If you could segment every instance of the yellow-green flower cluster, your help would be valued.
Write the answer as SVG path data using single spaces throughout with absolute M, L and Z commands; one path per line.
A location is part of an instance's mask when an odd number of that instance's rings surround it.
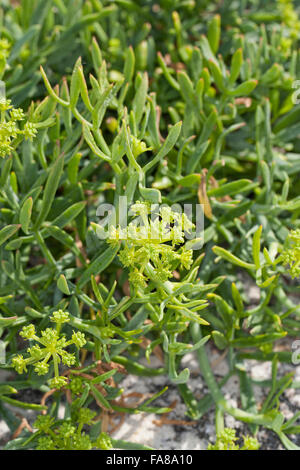
M 94 442 L 89 435 L 82 431 L 83 426 L 91 426 L 96 415 L 97 414 L 88 408 L 81 408 L 78 413 L 76 420 L 72 421 L 65 421 L 59 425 L 48 415 L 42 416 L 38 416 L 34 424 L 34 428 L 37 429 L 37 433 L 38 437 L 36 450 L 90 450 L 93 448 L 97 448 L 103 450 L 108 450 L 113 448 L 111 439 L 107 433 L 101 432 Z

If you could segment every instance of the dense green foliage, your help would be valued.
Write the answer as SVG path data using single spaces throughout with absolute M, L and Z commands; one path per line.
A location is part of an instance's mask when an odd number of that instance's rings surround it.
M 300 193 L 299 130 L 300 106 L 298 102 L 300 3 L 287 0 L 247 1 L 164 0 L 160 2 L 124 0 L 22 0 L 14 2 L 3 0 L 0 12 L 0 100 L 0 335 L 7 357 L 2 369 L 19 373 L 13 380 L 0 384 L 0 415 L 14 432 L 21 423 L 8 404 L 48 413 L 37 418 L 33 435 L 24 428 L 19 437 L 9 442 L 6 448 L 69 449 L 148 448 L 110 438 L 106 418 L 117 413 L 167 413 L 170 409 L 150 405 L 164 390 L 131 408 L 125 405 L 121 380 L 126 373 L 142 376 L 165 375 L 178 386 L 189 418 L 199 421 L 212 406 L 216 408 L 216 444 L 210 449 L 237 448 L 234 435 L 224 428 L 224 413 L 249 424 L 249 433 L 254 435 L 261 425 L 275 432 L 287 449 L 299 448 L 288 436 L 299 432 L 298 413 L 287 422 L 279 410 L 280 396 L 289 387 L 297 387 L 292 374 L 280 375 L 280 363 L 292 363 L 292 348 L 277 348 L 284 338 L 293 340 L 300 336 L 297 276 L 300 272 Z M 156 241 L 140 239 L 131 218 L 128 226 L 130 237 L 124 242 L 120 226 L 114 224 L 107 240 L 101 238 L 97 208 L 103 203 L 113 203 L 119 216 L 119 196 L 126 196 L 134 216 L 139 212 L 148 231 L 159 230 Z M 174 204 L 204 205 L 204 230 L 201 251 L 178 230 L 179 216 L 170 207 Z M 258 405 L 255 400 L 252 380 L 245 367 L 246 358 L 272 362 L 272 378 L 263 382 L 266 399 Z M 182 356 L 195 350 L 209 394 L 197 400 L 189 386 L 190 371 L 181 367 Z M 220 384 L 214 376 L 206 352 L 209 341 L 228 358 L 229 372 Z M 234 374 L 240 382 L 240 408 L 233 408 L 222 394 L 222 386 Z M 52 396 L 49 406 L 15 400 L 14 394 L 31 388 Z M 160 369 L 150 367 L 154 348 L 159 348 L 165 360 Z M 149 205 L 163 203 L 156 224 L 149 219 Z M 260 296 L 257 304 L 249 303 L 249 283 L 256 284 Z M 256 439 L 246 436 L 243 449 L 258 449 Z M 58 420 L 59 404 L 65 404 L 65 419 Z M 140 361 L 146 356 L 149 366 Z

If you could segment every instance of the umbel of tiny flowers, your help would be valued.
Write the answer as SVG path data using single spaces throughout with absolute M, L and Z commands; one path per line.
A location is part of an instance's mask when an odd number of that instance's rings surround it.
M 76 416 L 71 419 L 65 420 L 62 424 L 58 424 L 55 420 L 48 415 L 42 416 L 43 415 L 38 416 L 33 426 L 37 430 L 36 435 L 38 438 L 36 450 L 91 450 L 92 448 L 96 448 L 104 450 L 108 450 L 113 447 L 110 436 L 102 431 L 96 440 L 92 440 L 90 436 L 83 431 L 83 426 L 90 426 L 94 423 L 93 419 L 96 415 L 96 413 L 88 408 L 81 408 Z
M 11 43 L 5 38 L 1 38 L 0 41 L 0 79 L 1 79 L 5 71 L 7 64 L 7 59 L 8 59 L 11 47 Z
M 67 384 L 67 378 L 59 375 L 59 366 L 60 362 L 69 367 L 73 365 L 76 361 L 74 353 L 70 353 L 66 351 L 67 347 L 73 344 L 79 349 L 86 343 L 85 337 L 83 333 L 73 331 L 72 337 L 69 341 L 60 332 L 62 325 L 69 321 L 69 313 L 61 310 L 54 312 L 52 317 L 50 318 L 52 322 L 56 323 L 56 329 L 51 328 L 41 331 L 41 336 L 37 335 L 33 324 L 28 325 L 23 327 L 20 334 L 24 339 L 37 341 L 37 343 L 27 349 L 29 356 L 26 358 L 21 355 L 15 356 L 12 360 L 12 365 L 16 370 L 20 374 L 27 370 L 27 366 L 34 365 L 35 372 L 39 375 L 44 375 L 48 373 L 49 369 L 49 363 L 52 359 L 54 367 L 54 377 L 50 381 L 51 388 L 60 388 Z
M 150 208 L 147 202 L 141 202 L 137 201 L 131 208 L 131 212 L 136 215 L 138 214 L 142 222 L 141 226 L 136 224 L 136 220 L 132 222 L 124 229 L 116 227 L 111 227 L 108 240 L 109 244 L 118 244 L 123 240 L 123 246 L 119 253 L 119 258 L 122 264 L 129 269 L 129 282 L 137 289 L 142 288 L 146 288 L 149 280 L 147 273 L 147 267 L 150 265 L 154 272 L 156 279 L 161 282 L 165 282 L 172 277 L 174 271 L 178 266 L 182 269 L 190 269 L 193 261 L 192 254 L 192 250 L 185 249 L 184 242 L 184 231 L 190 232 L 194 226 L 192 222 L 187 218 L 186 214 L 172 211 L 170 207 L 163 206 L 159 208 L 155 218 L 149 217 Z
M 22 130 L 19 126 L 19 122 L 24 120 L 25 116 L 21 108 L 13 108 L 10 102 L 12 101 L 0 96 L 0 111 L 1 115 L 0 126 L 0 157 L 4 157 L 12 152 L 23 139 L 23 138 L 32 140 L 36 136 L 37 132 L 36 125 L 26 120 Z
M 280 261 L 285 265 L 289 266 L 289 272 L 292 278 L 300 277 L 300 229 L 296 229 L 298 230 L 293 230 L 289 233 L 287 241 L 286 246 L 278 259 Z

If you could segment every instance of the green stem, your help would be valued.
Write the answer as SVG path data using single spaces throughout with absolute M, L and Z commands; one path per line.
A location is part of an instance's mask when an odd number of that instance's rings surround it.
M 168 356 L 169 378 L 170 377 L 171 380 L 177 378 L 176 365 L 176 355 L 174 354 L 169 353 Z M 172 342 L 171 343 L 172 345 Z
M 198 403 L 192 392 L 188 386 L 187 384 L 178 384 L 178 389 L 187 407 L 187 412 L 188 416 L 192 419 L 200 419 L 201 415 L 198 409 Z

